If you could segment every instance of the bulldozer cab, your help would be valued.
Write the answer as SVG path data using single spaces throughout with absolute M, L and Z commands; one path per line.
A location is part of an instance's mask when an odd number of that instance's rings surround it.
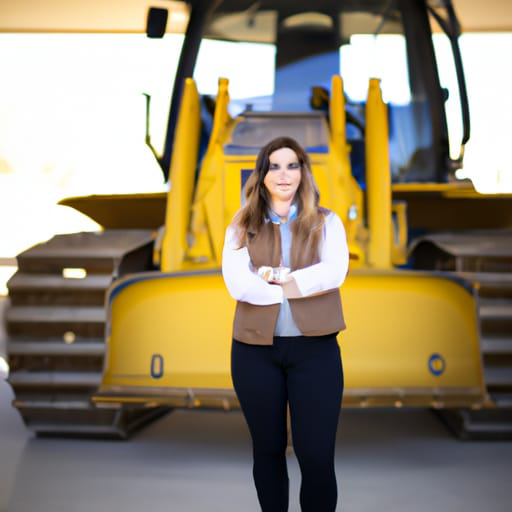
M 312 11 L 308 5 L 281 3 L 192 3 L 189 23 L 176 76 L 164 152 L 159 163 L 179 199 L 169 197 L 165 226 L 174 226 L 173 234 L 166 232 L 159 262 L 163 270 L 174 270 L 201 262 L 208 266 L 218 266 L 223 231 L 240 205 L 243 184 L 253 167 L 257 151 L 271 138 L 285 133 L 297 139 L 312 156 L 314 177 L 323 184 L 322 205 L 336 211 L 345 222 L 351 238 L 351 249 L 359 265 L 364 258 L 361 243 L 353 240 L 367 237 L 362 221 L 366 190 L 366 99 L 371 78 L 379 78 L 386 106 L 390 181 L 394 183 L 446 183 L 456 167 L 450 158 L 445 109 L 446 91 L 441 88 L 432 40 L 432 25 L 441 21 L 447 36 L 457 31 L 451 4 L 437 9 L 424 2 L 393 1 L 386 3 L 372 1 L 327 3 Z M 406 225 L 403 205 L 393 205 L 397 235 L 395 263 L 404 261 Z M 229 77 L 220 77 L 216 71 L 229 59 L 241 64 L 231 66 Z M 189 106 L 182 122 L 188 125 L 179 135 L 180 110 L 186 102 Z M 211 93 L 212 76 L 220 80 L 213 99 Z M 208 223 L 205 218 L 207 194 L 217 199 L 209 201 Z M 467 109 L 465 94 L 460 93 L 462 113 Z M 464 92 L 464 79 L 459 74 L 459 89 Z M 341 85 L 331 79 L 340 75 L 344 78 Z M 257 61 L 265 55 L 265 67 Z M 191 76 L 197 91 L 192 93 Z M 193 201 L 192 212 L 185 209 Z
M 233 65 L 229 79 L 236 96 L 231 93 L 230 114 L 235 115 L 245 112 L 324 112 L 327 119 L 332 76 L 340 74 L 344 79 L 347 117 L 347 138 L 352 147 L 351 156 L 352 170 L 360 185 L 364 186 L 364 108 L 370 78 L 380 78 L 384 97 L 388 107 L 392 180 L 396 182 L 445 182 L 451 171 L 445 110 L 447 91 L 441 88 L 432 39 L 432 28 L 439 24 L 454 43 L 455 61 L 460 60 L 456 39 L 458 29 L 450 3 L 422 2 L 365 0 L 354 2 L 326 2 L 312 8 L 309 4 L 282 2 L 192 2 L 189 23 L 175 82 L 166 146 L 161 162 L 164 173 L 168 173 L 184 79 L 194 76 L 194 65 L 200 94 L 204 79 L 206 58 L 210 77 L 219 77 L 217 69 L 222 68 L 222 60 L 242 61 L 238 70 Z M 212 125 L 211 112 L 206 98 L 202 103 L 202 150 Z M 463 75 L 458 74 L 462 112 L 468 111 Z M 246 45 L 250 65 L 244 64 L 243 42 L 253 46 Z M 260 47 L 259 58 L 254 49 L 255 44 Z M 250 143 L 254 146 L 262 142 L 255 140 Z M 258 60 L 265 61 L 266 66 L 260 66 Z M 223 42 L 214 48 L 212 42 Z M 266 91 L 256 95 L 252 91 Z

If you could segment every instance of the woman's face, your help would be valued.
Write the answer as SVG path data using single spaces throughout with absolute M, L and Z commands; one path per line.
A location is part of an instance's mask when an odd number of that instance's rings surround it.
M 293 199 L 300 183 L 302 174 L 299 160 L 295 152 L 291 148 L 283 147 L 272 152 L 269 156 L 269 170 L 266 175 L 263 182 L 270 195 L 272 203 L 279 202 L 291 202 Z

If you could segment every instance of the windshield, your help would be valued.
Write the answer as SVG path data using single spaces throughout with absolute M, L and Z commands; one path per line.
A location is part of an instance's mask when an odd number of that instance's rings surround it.
M 230 95 L 234 103 L 233 112 L 245 108 L 242 99 L 254 98 L 249 103 L 252 110 L 272 110 L 287 111 L 310 110 L 309 100 L 311 86 L 330 87 L 331 76 L 341 72 L 345 81 L 345 90 L 350 100 L 365 101 L 369 77 L 382 78 L 385 101 L 407 102 L 410 98 L 404 37 L 400 13 L 395 2 L 372 2 L 345 2 L 332 13 L 314 11 L 280 14 L 275 8 L 253 7 L 232 12 L 223 4 L 225 11 L 217 12 L 209 24 L 200 50 L 195 75 L 200 93 L 216 95 L 218 77 L 230 78 Z
M 347 109 L 359 123 L 347 125 L 347 135 L 354 148 L 365 139 L 360 127 L 364 122 L 365 103 L 370 78 L 380 78 L 384 101 L 388 104 L 390 139 L 391 170 L 394 181 L 438 181 L 439 165 L 446 166 L 446 156 L 441 154 L 448 147 L 444 106 L 441 102 L 439 83 L 426 7 L 422 2 L 405 2 L 397 0 L 347 0 L 343 2 L 323 2 L 317 12 L 311 2 L 296 1 L 291 8 L 288 2 L 238 2 L 224 1 L 211 18 L 201 43 L 194 74 L 200 94 L 215 97 L 217 90 L 218 78 L 229 78 L 230 112 L 233 117 L 244 112 L 304 113 L 323 109 L 312 105 L 312 91 L 321 89 L 329 96 L 331 79 L 334 74 L 340 74 L 343 78 Z

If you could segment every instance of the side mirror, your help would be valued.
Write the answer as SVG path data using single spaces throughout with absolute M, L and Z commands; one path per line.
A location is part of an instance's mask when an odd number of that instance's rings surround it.
M 164 34 L 165 34 L 168 17 L 168 10 L 164 8 L 149 7 L 146 23 L 146 33 L 149 38 L 163 38 Z

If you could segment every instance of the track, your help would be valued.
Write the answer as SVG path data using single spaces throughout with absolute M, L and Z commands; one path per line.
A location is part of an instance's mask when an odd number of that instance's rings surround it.
M 39 435 L 112 437 L 123 438 L 145 422 L 163 413 L 166 409 L 99 409 L 90 403 L 90 396 L 100 383 L 103 368 L 105 320 L 106 316 L 104 305 L 105 292 L 113 280 L 129 272 L 151 269 L 153 239 L 151 230 L 107 230 L 102 232 L 59 235 L 22 253 L 17 258 L 19 271 L 8 281 L 9 302 L 5 315 L 7 335 L 7 351 L 10 369 L 9 382 L 15 394 L 13 404 L 19 411 L 26 425 Z
M 483 361 L 485 382 L 489 399 L 487 407 L 480 410 L 445 410 L 440 412 L 441 416 L 461 438 L 512 438 L 512 231 L 508 230 L 498 231 L 478 231 L 462 233 L 448 233 L 428 235 L 415 243 L 413 253 L 415 267 L 450 271 L 472 282 L 478 298 L 478 307 L 480 323 L 480 345 Z

